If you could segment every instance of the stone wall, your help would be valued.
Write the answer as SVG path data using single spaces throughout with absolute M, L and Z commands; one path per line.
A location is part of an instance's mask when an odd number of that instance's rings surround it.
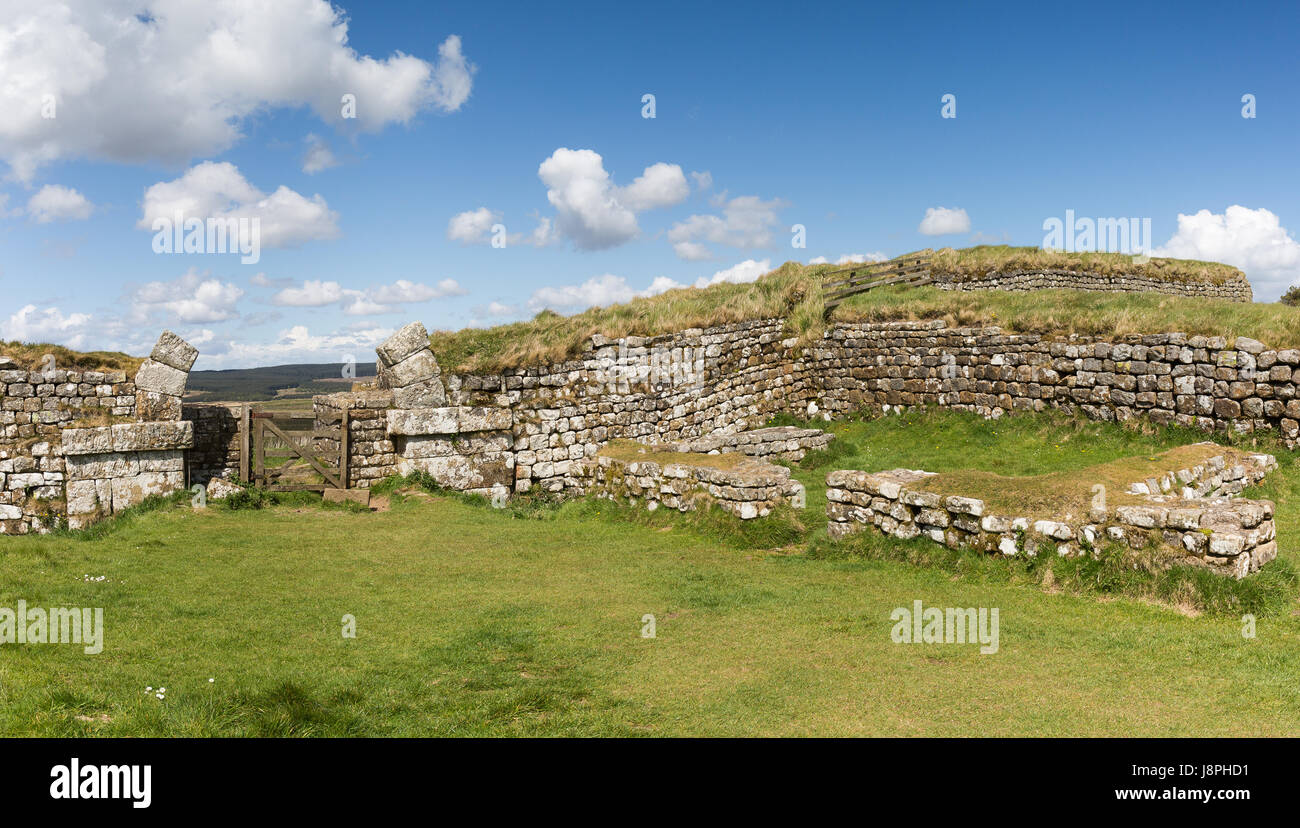
M 909 539 L 923 536 L 951 548 L 969 548 L 1006 555 L 1035 554 L 1051 543 L 1060 555 L 1090 554 L 1106 539 L 1141 548 L 1154 543 L 1166 561 L 1175 560 L 1241 579 L 1276 557 L 1274 503 L 1266 500 L 1248 500 L 1232 496 L 1277 467 L 1275 457 L 1260 454 L 1228 459 L 1219 454 L 1194 467 L 1166 472 L 1150 482 L 1135 482 L 1130 492 L 1171 492 L 1136 496 L 1135 501 L 1109 509 L 1103 504 L 1094 504 L 1085 519 L 1039 519 L 1027 515 L 994 515 L 982 499 L 919 488 L 918 484 L 933 474 L 918 470 L 897 469 L 874 473 L 850 470 L 836 471 L 826 475 L 828 531 L 832 538 L 841 538 L 870 526 L 891 537 Z
M 413 402 L 446 399 L 438 408 L 508 409 L 511 446 L 501 449 L 499 433 L 486 451 L 504 463 L 513 462 L 514 490 L 577 491 L 576 465 L 616 438 L 658 443 L 692 441 L 695 449 L 745 448 L 731 436 L 753 429 L 778 413 L 841 415 L 859 410 L 892 411 L 919 405 L 948 407 L 991 415 L 1056 408 L 1111 422 L 1143 417 L 1157 423 L 1175 423 L 1209 432 L 1274 430 L 1292 447 L 1300 437 L 1300 350 L 1274 350 L 1244 337 L 1229 347 L 1226 339 L 1170 333 L 1124 337 L 1115 341 L 1006 334 L 996 327 L 948 327 L 942 322 L 845 323 L 832 327 L 818 343 L 802 351 L 783 332 L 783 320 L 771 319 L 689 330 L 663 337 L 594 338 L 582 354 L 570 361 L 489 375 L 443 374 L 432 354 L 410 351 L 422 331 L 404 331 L 405 347 L 388 349 L 388 359 L 412 369 L 395 374 L 380 355 L 381 376 L 407 382 L 399 388 L 317 397 L 316 404 L 334 410 L 346 405 L 354 408 L 352 459 L 357 486 L 394 473 L 425 442 L 380 430 L 378 420 L 386 409 L 419 411 L 421 406 L 397 406 L 398 392 Z M 450 442 L 452 456 L 482 443 Z
M 708 455 L 683 453 L 683 462 L 632 461 L 601 455 L 575 463 L 573 471 L 583 492 L 597 492 L 612 499 L 629 501 L 633 506 L 642 503 L 652 512 L 661 505 L 681 511 L 695 510 L 702 502 L 715 503 L 722 509 L 743 519 L 751 519 L 768 515 L 778 504 L 789 503 L 802 509 L 807 500 L 802 484 L 791 478 L 789 469 L 758 459 L 746 459 L 724 466 L 707 465 Z
M 193 446 L 186 454 L 190 484 L 207 484 L 212 478 L 229 479 L 236 478 L 240 471 L 240 421 L 242 405 L 238 404 L 231 405 L 211 403 L 185 403 L 182 408 L 182 419 L 192 424 Z
M 1217 284 L 1207 280 L 1158 279 L 1136 274 L 1109 275 L 1054 269 L 1039 269 L 989 273 L 984 275 L 934 273 L 932 277 L 934 286 L 948 290 L 1000 290 L 1017 292 L 1050 289 L 1064 289 L 1132 293 L 1158 293 L 1171 295 L 1221 299 L 1238 302 L 1253 302 L 1253 291 L 1249 282 L 1244 276 Z
M 180 424 L 182 394 L 197 351 L 166 330 L 132 381 L 121 371 L 19 370 L 8 360 L 0 357 L 0 535 L 50 531 L 61 519 L 79 527 L 98 515 L 121 511 L 149 494 L 170 491 L 185 485 L 183 453 L 191 438 L 181 438 L 175 430 L 144 428 L 162 423 L 192 434 Z M 146 444 L 157 437 L 158 445 Z
M 822 381 L 821 406 L 833 413 L 932 404 L 996 416 L 1013 411 L 1057 408 L 1112 422 L 1144 417 L 1159 424 L 1174 423 L 1210 432 L 1274 430 L 1293 448 L 1300 433 L 1300 403 L 1295 392 L 1300 378 L 1300 349 L 1271 350 L 1255 340 L 1239 337 L 1231 348 L 1223 337 L 1186 336 L 1180 333 L 1128 336 L 1114 342 L 1087 338 L 1048 339 L 1038 335 L 1009 335 L 996 328 L 950 328 L 938 321 L 848 324 L 834 327 L 814 351 L 812 365 Z

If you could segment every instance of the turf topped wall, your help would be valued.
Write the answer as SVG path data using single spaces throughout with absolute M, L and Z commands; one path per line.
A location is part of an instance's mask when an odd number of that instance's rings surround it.
M 801 349 L 784 331 L 783 319 L 768 319 L 690 330 L 662 337 L 593 338 L 583 353 L 569 361 L 490 374 L 443 374 L 417 322 L 380 348 L 380 382 L 388 388 L 316 397 L 317 407 L 353 409 L 351 457 L 359 487 L 405 468 L 427 470 L 445 485 L 487 490 L 503 485 L 516 491 L 580 491 L 577 465 L 617 438 L 652 443 L 697 441 L 697 447 L 745 451 L 744 437 L 730 437 L 754 429 L 776 414 L 835 416 L 861 410 L 892 411 L 921 404 L 968 410 L 987 416 L 1055 408 L 1110 422 L 1141 418 L 1214 432 L 1274 431 L 1291 447 L 1300 439 L 1300 349 L 1273 350 L 1254 340 L 1161 333 L 1109 341 L 1080 337 L 1050 339 L 1035 334 L 1009 335 L 994 327 L 948 327 L 941 321 L 836 324 L 813 348 Z M 416 435 L 393 426 L 422 415 L 391 415 L 391 411 L 430 412 L 427 427 L 447 429 Z
M 1139 274 L 1123 274 L 1115 275 L 1049 268 L 990 272 L 985 274 L 935 272 L 931 274 L 933 286 L 948 290 L 983 290 L 1030 291 L 1062 289 L 1128 293 L 1158 293 L 1179 296 L 1210 298 L 1239 302 L 1253 302 L 1253 289 L 1243 273 L 1220 281 L 1175 277 L 1156 278 Z

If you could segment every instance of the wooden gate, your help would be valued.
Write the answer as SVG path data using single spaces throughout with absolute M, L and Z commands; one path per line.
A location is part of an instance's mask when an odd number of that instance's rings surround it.
M 824 299 L 824 314 L 828 317 L 832 310 L 849 297 L 869 291 L 877 287 L 894 284 L 920 285 L 930 283 L 930 250 L 886 261 L 867 263 L 825 274 L 823 283 Z
M 304 415 L 255 411 L 245 405 L 242 410 L 240 432 L 241 442 L 240 451 L 241 479 L 272 491 L 347 489 L 349 482 L 349 412 L 345 410 L 334 414 Z

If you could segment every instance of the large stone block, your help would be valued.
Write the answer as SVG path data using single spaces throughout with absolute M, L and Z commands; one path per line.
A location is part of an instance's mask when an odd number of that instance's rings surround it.
M 456 406 L 414 409 L 396 409 L 386 412 L 389 433 L 395 435 L 414 435 L 455 434 L 459 432 L 459 410 Z
M 151 391 L 179 397 L 184 395 L 188 374 L 187 372 L 151 359 L 146 359 L 136 374 L 135 383 L 138 390 Z
M 71 456 L 76 455 L 106 453 L 113 450 L 113 440 L 111 427 L 79 428 L 62 429 L 61 437 L 64 454 Z
M 163 495 L 180 490 L 184 484 L 184 472 L 148 472 L 129 477 L 112 479 L 112 509 L 114 513 L 120 512 L 143 501 L 147 497 L 153 495 Z
M 393 393 L 393 402 L 395 407 L 405 409 L 417 409 L 446 406 L 448 400 L 444 387 L 439 379 L 435 378 L 426 381 L 395 389 Z
M 469 407 L 462 406 L 459 410 L 460 432 L 500 430 L 509 430 L 513 424 L 513 419 L 511 410 L 507 408 Z
M 385 372 L 385 378 L 390 388 L 396 389 L 438 378 L 441 373 L 436 359 L 431 351 L 424 349 L 409 356 L 400 362 L 393 365 Z
M 458 490 L 491 488 L 495 486 L 512 486 L 514 481 L 513 464 L 513 454 L 486 454 L 471 456 L 454 456 L 398 460 L 398 472 L 405 475 L 418 470 L 429 473 L 439 485 Z
M 198 355 L 198 350 L 181 338 L 168 330 L 164 330 L 151 353 L 150 359 L 183 372 L 188 372 L 193 365 Z
M 157 421 L 180 420 L 182 412 L 182 397 L 151 391 L 137 390 L 135 396 L 135 403 L 136 419 L 140 421 Z
M 421 322 L 412 322 L 400 329 L 376 348 L 377 355 L 386 367 L 392 367 L 418 352 L 429 347 L 429 339 L 427 331 Z
M 117 451 L 157 451 L 192 447 L 194 443 L 192 420 L 172 422 L 149 422 L 120 424 L 111 426 L 113 438 L 112 450 Z

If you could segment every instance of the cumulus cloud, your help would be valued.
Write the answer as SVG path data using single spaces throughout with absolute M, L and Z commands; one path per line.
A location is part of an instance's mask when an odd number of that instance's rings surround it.
M 449 221 L 447 231 L 447 239 L 454 241 L 458 241 L 464 244 L 473 244 L 487 242 L 491 227 L 501 221 L 501 214 L 486 207 L 481 207 L 475 210 L 466 211 L 453 216 Z
M 623 277 L 612 274 L 604 274 L 580 284 L 540 288 L 534 292 L 528 303 L 529 309 L 535 312 L 544 308 L 562 312 L 576 312 L 594 306 L 605 306 L 657 295 L 672 290 L 689 286 L 665 276 L 656 277 L 647 288 L 637 290 Z M 751 283 L 771 269 L 769 260 L 756 261 L 751 259 L 714 273 L 711 277 L 699 277 L 692 287 L 703 288 L 722 283 Z
M 360 54 L 349 45 L 347 17 L 327 0 L 279 0 L 273 3 L 250 3 L 243 0 L 116 0 L 45 0 L 39 3 L 6 3 L 0 18 L 0 113 L 0 155 L 19 179 L 29 181 L 40 166 L 60 159 L 85 158 L 133 163 L 154 162 L 182 164 L 197 156 L 220 153 L 239 141 L 246 120 L 267 109 L 309 107 L 324 121 L 342 127 L 372 133 L 394 123 L 407 123 L 422 110 L 457 111 L 470 96 L 475 68 L 466 58 L 458 35 L 445 38 L 433 62 L 399 52 L 380 58 Z M 344 95 L 354 96 L 351 118 L 345 116 Z
M 701 260 L 713 258 L 712 252 L 706 243 L 721 245 L 737 248 L 763 248 L 772 246 L 774 229 L 778 223 L 777 213 L 787 205 L 780 199 L 765 201 L 755 196 L 742 196 L 726 200 L 721 197 L 718 201 L 722 208 L 722 215 L 697 214 L 673 225 L 668 233 L 668 240 L 672 243 L 677 257 L 688 260 Z
M 349 356 L 361 361 L 368 361 L 375 347 L 394 332 L 390 327 L 366 325 L 359 328 L 324 334 L 312 334 L 307 325 L 296 325 L 279 332 L 270 342 L 256 342 L 243 338 L 216 337 L 210 347 L 204 349 L 199 358 L 202 368 L 209 369 L 261 366 L 294 363 L 342 362 Z
M 690 188 L 680 166 L 661 162 L 647 167 L 642 175 L 634 179 L 632 183 L 620 190 L 618 196 L 619 200 L 629 208 L 636 212 L 675 205 L 685 200 L 690 195 Z
M 485 244 L 492 241 L 491 235 L 493 226 L 500 224 L 504 227 L 502 213 L 485 207 L 481 207 L 475 210 L 466 211 L 453 216 L 448 222 L 447 239 L 465 244 Z M 551 220 L 547 218 L 538 218 L 537 227 L 529 234 L 505 233 L 505 242 L 507 247 L 522 244 L 540 247 L 553 243 L 556 239 Z
M 79 313 L 63 314 L 58 307 L 48 307 L 41 309 L 29 303 L 0 323 L 0 339 L 24 342 L 61 344 L 73 348 L 84 347 L 92 318 L 90 314 Z
M 713 179 L 710 171 L 692 171 L 690 175 L 695 184 L 697 190 L 706 190 L 711 188 L 713 184 Z
M 602 157 L 594 151 L 559 148 L 539 166 L 538 175 L 548 189 L 547 199 L 556 210 L 555 230 L 559 235 L 572 241 L 576 247 L 586 250 L 607 249 L 629 241 L 640 234 L 636 213 L 679 203 L 689 195 L 689 187 L 679 165 L 658 163 L 649 167 L 627 187 L 616 187 L 604 167 Z
M 126 322 L 130 325 L 140 325 L 152 318 L 161 315 L 165 319 L 194 324 L 203 324 L 228 320 L 238 317 L 237 304 L 245 291 L 233 284 L 192 269 L 179 278 L 171 281 L 152 281 L 128 292 L 126 299 L 128 308 Z
M 434 286 L 400 279 L 389 285 L 377 285 L 364 290 L 346 289 L 337 281 L 306 280 L 299 286 L 284 288 L 271 297 L 272 304 L 293 307 L 322 307 L 338 303 L 347 315 L 373 315 L 396 312 L 403 305 L 424 302 L 437 298 L 463 295 L 467 293 L 455 279 L 443 279 Z
M 338 165 L 338 161 L 326 141 L 314 133 L 307 135 L 304 141 L 308 145 L 302 161 L 302 172 L 309 174 L 314 174 Z
M 834 263 L 838 265 L 887 261 L 888 257 L 879 252 L 866 253 L 868 254 L 854 253 L 841 255 Z M 829 263 L 828 257 L 820 256 L 809 260 L 808 264 L 825 264 Z
M 26 209 L 29 216 L 37 223 L 45 223 L 64 220 L 77 220 L 89 218 L 94 208 L 84 195 L 74 189 L 56 185 L 45 185 L 29 199 Z
M 1300 245 L 1281 224 L 1278 216 L 1264 208 L 1252 209 L 1232 204 L 1221 214 L 1215 214 L 1204 208 L 1193 215 L 1179 214 L 1177 232 L 1165 243 L 1151 252 L 1157 256 L 1221 262 L 1240 268 L 1251 279 L 1257 299 L 1276 299 L 1287 286 L 1300 280 Z
M 750 259 L 726 269 L 715 272 L 711 278 L 700 277 L 693 286 L 700 288 L 722 283 L 748 283 L 756 281 L 759 277 L 771 270 L 770 260 L 766 259 L 759 261 Z
M 155 183 L 146 190 L 142 206 L 142 215 L 136 226 L 145 229 L 154 229 L 154 221 L 162 219 L 173 221 L 178 213 L 186 218 L 213 219 L 259 219 L 261 245 L 265 247 L 293 247 L 309 241 L 333 238 L 338 235 L 337 215 L 319 194 L 307 198 L 283 185 L 269 195 L 250 184 L 232 163 L 207 161 L 196 165 L 175 180 Z
M 961 208 L 932 207 L 927 209 L 924 216 L 918 227 L 918 231 L 924 235 L 932 236 L 970 232 L 970 220 L 965 210 Z

